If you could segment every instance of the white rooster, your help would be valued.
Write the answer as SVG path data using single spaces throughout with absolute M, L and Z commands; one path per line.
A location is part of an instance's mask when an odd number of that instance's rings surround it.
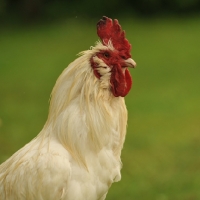
M 14 154 L 6 161 L 0 165 L 0 200 L 104 200 L 109 188 L 112 183 L 120 180 L 121 161 L 120 156 L 125 138 L 127 121 L 127 113 L 124 98 L 131 89 L 132 81 L 130 74 L 127 67 L 135 67 L 136 63 L 131 58 L 130 52 L 131 46 L 125 36 L 125 32 L 121 28 L 117 20 L 113 20 L 104 16 L 97 24 L 97 33 L 101 40 L 93 47 L 89 50 L 82 52 L 79 57 L 66 68 L 57 80 L 52 92 L 48 119 L 44 127 L 37 137 Z

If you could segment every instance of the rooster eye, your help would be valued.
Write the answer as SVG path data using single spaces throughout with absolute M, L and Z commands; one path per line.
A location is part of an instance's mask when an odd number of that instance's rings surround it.
M 105 58 L 109 58 L 110 56 L 111 55 L 107 52 L 103 52 L 105 53 L 103 54 Z

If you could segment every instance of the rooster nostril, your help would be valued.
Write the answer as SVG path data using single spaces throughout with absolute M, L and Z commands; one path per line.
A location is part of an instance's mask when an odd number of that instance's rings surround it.
M 127 58 L 125 56 L 121 56 L 121 58 L 125 60 Z

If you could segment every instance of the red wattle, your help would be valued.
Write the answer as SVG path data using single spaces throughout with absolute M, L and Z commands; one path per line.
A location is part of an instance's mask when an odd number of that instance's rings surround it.
M 114 66 L 112 72 L 111 78 L 110 80 L 112 92 L 115 97 L 120 97 L 118 96 L 125 97 L 127 95 L 131 88 L 132 84 L 132 79 L 130 74 L 128 70 L 129 69 L 125 69 L 125 73 L 123 73 L 121 66 L 117 65 L 119 66 Z

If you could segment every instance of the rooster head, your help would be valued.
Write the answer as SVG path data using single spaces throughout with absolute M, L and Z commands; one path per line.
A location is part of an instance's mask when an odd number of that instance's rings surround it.
M 94 74 L 99 80 L 105 76 L 109 77 L 110 83 L 110 87 L 111 91 L 115 97 L 119 97 L 119 96 L 123 97 L 127 95 L 131 88 L 132 84 L 132 79 L 130 74 L 128 70 L 128 67 L 136 68 L 136 63 L 131 57 L 130 50 L 131 52 L 131 45 L 125 37 L 125 32 L 122 30 L 120 25 L 116 19 L 114 20 L 104 16 L 97 24 L 97 33 L 101 40 L 102 48 L 99 48 L 98 52 L 91 58 L 90 62 L 94 72 Z

